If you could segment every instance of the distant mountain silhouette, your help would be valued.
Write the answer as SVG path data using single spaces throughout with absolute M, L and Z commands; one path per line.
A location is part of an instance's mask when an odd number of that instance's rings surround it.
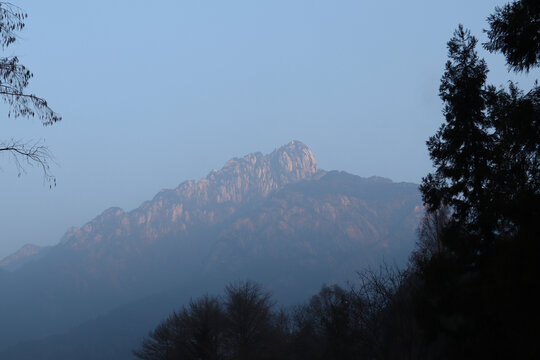
M 219 292 L 224 284 L 230 281 L 249 278 L 263 283 L 284 303 L 294 302 L 315 293 L 323 283 L 341 282 L 354 278 L 354 272 L 385 257 L 389 261 L 405 259 L 412 248 L 415 238 L 414 230 L 421 212 L 421 200 L 416 184 L 396 183 L 379 177 L 363 178 L 342 172 L 319 170 L 311 151 L 301 142 L 293 141 L 267 155 L 256 153 L 230 160 L 220 171 L 213 170 L 204 180 L 184 182 L 175 189 L 162 191 L 133 211 L 126 212 L 119 208 L 111 208 L 80 228 L 70 228 L 57 245 L 43 249 L 29 246 L 0 262 L 0 277 L 0 320 L 0 349 L 20 342 L 60 333 L 129 303 L 138 310 L 127 313 L 148 319 L 173 309 L 154 307 L 169 306 L 177 299 L 186 300 L 206 291 Z M 51 344 L 47 340 L 10 349 L 10 358 L 22 360 L 25 349 L 36 349 L 37 353 Z M 91 325 L 80 325 L 74 333 L 99 329 L 98 323 L 109 324 L 117 313 L 127 322 L 126 311 L 118 310 L 108 319 L 91 321 Z M 153 302 L 142 299 L 161 293 L 170 300 Z M 152 310 L 139 304 L 154 304 Z
M 31 244 L 26 244 L 20 249 L 14 253 L 6 257 L 0 261 L 0 268 L 11 271 L 15 270 L 19 268 L 26 263 L 33 260 L 37 259 L 42 256 L 48 251 L 49 247 L 45 246 L 39 246 Z

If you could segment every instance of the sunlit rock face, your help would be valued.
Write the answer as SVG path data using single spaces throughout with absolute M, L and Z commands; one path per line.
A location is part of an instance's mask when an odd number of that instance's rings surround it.
M 155 196 L 153 200 L 143 203 L 139 208 L 127 213 L 118 208 L 110 208 L 96 218 L 79 229 L 69 229 L 60 242 L 66 246 L 88 249 L 101 243 L 124 237 L 137 238 L 142 245 L 154 242 L 162 236 L 174 233 L 187 233 L 193 227 L 214 225 L 223 221 L 235 213 L 239 205 L 262 200 L 272 192 L 288 184 L 321 176 L 325 173 L 318 170 L 316 162 L 310 148 L 298 141 L 293 141 L 267 155 L 255 153 L 231 160 L 219 171 L 214 170 L 204 179 L 186 181 L 173 190 L 163 190 Z
M 0 329 L 0 347 L 20 341 L 58 333 L 100 315 L 117 306 L 176 287 L 187 298 L 206 292 L 220 291 L 224 283 L 247 278 L 263 283 L 282 301 L 300 300 L 318 291 L 322 283 L 340 282 L 354 278 L 356 269 L 375 264 L 383 255 L 390 263 L 397 255 L 405 259 L 415 240 L 415 227 L 421 212 L 421 200 L 416 184 L 396 183 L 379 177 L 365 178 L 341 172 L 319 170 L 310 148 L 298 141 L 292 141 L 267 155 L 255 153 L 230 160 L 219 170 L 213 170 L 204 179 L 184 182 L 174 189 L 160 191 L 154 198 L 132 211 L 126 212 L 119 208 L 110 208 L 81 227 L 70 228 L 56 245 L 45 249 L 29 246 L 0 262 L 0 315 L 3 325 Z

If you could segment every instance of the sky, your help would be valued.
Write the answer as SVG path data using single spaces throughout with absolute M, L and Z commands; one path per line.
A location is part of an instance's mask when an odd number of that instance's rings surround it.
M 321 169 L 342 170 L 362 176 L 384 176 L 393 180 L 419 183 L 432 168 L 425 143 L 443 121 L 438 89 L 447 55 L 446 43 L 460 22 L 483 42 L 487 16 L 506 1 L 487 0 L 423 1 L 296 0 L 160 1 L 117 0 L 73 1 L 13 1 L 29 14 L 18 40 L 0 56 L 15 56 L 35 74 L 28 91 L 45 98 L 64 119 L 51 127 L 42 127 L 37 119 L 7 118 L 8 105 L 0 104 L 0 139 L 43 140 L 53 153 L 56 164 L 52 169 L 58 184 L 50 190 L 38 169 L 30 168 L 20 177 L 9 158 L 0 154 L 0 259 L 26 244 L 55 245 L 69 226 L 80 227 L 109 207 L 118 206 L 129 212 L 164 188 L 174 188 L 186 180 L 203 178 L 213 169 L 220 169 L 228 159 L 259 151 L 268 153 L 294 139 L 304 142 L 313 152 Z M 509 74 L 502 55 L 493 55 L 479 49 L 490 69 L 488 82 L 500 86 L 512 78 L 527 89 L 538 76 L 531 72 L 528 76 Z

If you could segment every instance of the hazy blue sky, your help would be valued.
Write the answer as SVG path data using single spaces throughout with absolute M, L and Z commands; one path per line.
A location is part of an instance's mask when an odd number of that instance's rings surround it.
M 59 165 L 53 169 L 59 184 L 50 191 L 36 169 L 20 178 L 7 158 L 0 156 L 0 259 L 26 243 L 55 244 L 69 226 L 81 226 L 111 205 L 131 210 L 163 188 L 173 188 L 184 180 L 204 177 L 213 168 L 220 168 L 228 159 L 256 151 L 269 152 L 295 138 L 310 146 L 321 168 L 343 170 L 363 176 L 380 175 L 399 181 L 419 182 L 431 167 L 424 143 L 442 121 L 438 88 L 446 57 L 446 43 L 460 22 L 484 42 L 485 19 L 501 1 L 340 1 L 336 0 L 166 1 L 13 1 L 28 12 L 27 26 L 16 45 L 9 48 L 2 56 L 15 55 L 35 73 L 30 90 L 45 98 L 65 120 L 51 127 L 42 128 L 37 120 L 7 119 L 7 106 L 0 106 L 0 139 L 46 139 Z M 503 84 L 509 77 L 501 55 L 488 55 L 481 51 L 489 63 L 491 83 Z M 523 87 L 529 86 L 535 76 L 517 77 Z

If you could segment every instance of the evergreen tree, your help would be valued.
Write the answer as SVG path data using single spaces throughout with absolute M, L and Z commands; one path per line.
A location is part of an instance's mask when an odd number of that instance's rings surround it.
M 444 206 L 449 206 L 453 213 L 454 223 L 458 223 L 477 235 L 477 241 L 487 241 L 491 238 L 490 229 L 486 222 L 485 206 L 487 198 L 486 187 L 490 171 L 492 144 L 492 139 L 488 131 L 489 124 L 485 114 L 485 83 L 488 70 L 484 60 L 479 58 L 475 50 L 477 40 L 460 25 L 448 43 L 449 57 L 440 87 L 440 96 L 444 103 L 445 122 L 427 142 L 429 153 L 436 169 L 435 173 L 427 175 L 423 180 L 421 187 L 424 201 L 430 211 L 434 212 Z M 454 244 L 454 251 L 461 244 Z
M 495 9 L 495 13 L 488 17 L 488 21 L 490 28 L 486 31 L 490 41 L 483 45 L 486 49 L 492 52 L 501 52 L 505 55 L 508 64 L 510 68 L 516 71 L 529 71 L 531 67 L 537 67 L 540 63 L 540 3 L 536 0 L 519 0 Z
M 433 215 L 448 206 L 451 216 L 440 233 L 439 251 L 422 258 L 417 269 L 421 283 L 415 294 L 419 320 L 431 345 L 428 353 L 430 358 L 538 358 L 536 337 L 539 315 L 537 304 L 540 300 L 538 278 L 540 270 L 536 257 L 539 251 L 540 185 L 539 155 L 540 145 L 540 91 L 537 84 L 526 94 L 511 82 L 508 90 L 485 85 L 487 70 L 485 62 L 478 57 L 474 49 L 477 40 L 460 26 L 448 44 L 450 58 L 441 81 L 440 95 L 444 103 L 445 122 L 438 131 L 427 143 L 436 171 L 424 178 L 421 189 L 428 212 Z M 518 70 L 528 69 L 537 65 L 528 52 L 521 52 L 526 33 L 519 33 L 515 38 L 505 37 L 505 48 L 491 48 L 507 55 L 509 65 Z M 512 17 L 510 10 L 531 5 L 526 0 L 506 6 L 504 11 L 497 9 L 491 21 L 497 16 L 506 16 L 522 29 L 530 28 L 535 18 L 530 16 Z M 531 51 L 537 55 L 540 38 L 528 36 L 528 41 L 534 41 Z

